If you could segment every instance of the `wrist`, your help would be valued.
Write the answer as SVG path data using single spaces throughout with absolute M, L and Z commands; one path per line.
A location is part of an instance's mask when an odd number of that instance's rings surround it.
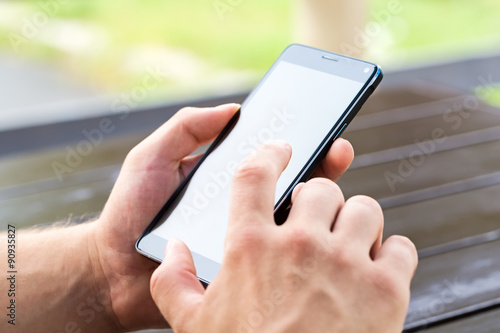
M 92 303 L 92 309 L 99 312 L 103 323 L 103 331 L 110 332 L 122 332 L 126 331 L 119 321 L 119 319 L 115 313 L 113 307 L 111 288 L 103 263 L 102 249 L 100 249 L 98 241 L 98 220 L 85 225 L 85 238 L 88 260 L 91 270 L 89 275 L 93 291 L 87 300 L 88 303 Z M 91 317 L 89 310 L 89 317 Z

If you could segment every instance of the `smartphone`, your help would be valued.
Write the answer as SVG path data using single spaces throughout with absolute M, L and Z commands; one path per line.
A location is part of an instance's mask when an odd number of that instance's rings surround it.
M 135 244 L 138 252 L 158 262 L 162 261 L 168 239 L 176 238 L 184 241 L 191 251 L 199 280 L 208 284 L 216 277 L 223 259 L 223 249 L 229 213 L 229 202 L 232 177 L 239 164 L 257 147 L 272 140 L 285 140 L 293 146 L 291 160 L 277 182 L 275 197 L 275 218 L 277 223 L 282 223 L 286 218 L 292 191 L 295 185 L 308 179 L 323 158 L 333 142 L 344 130 L 364 103 L 380 82 L 383 76 L 380 68 L 375 64 L 298 44 L 293 44 L 287 47 L 242 104 L 240 109 L 213 143 L 196 166 L 167 202 Z

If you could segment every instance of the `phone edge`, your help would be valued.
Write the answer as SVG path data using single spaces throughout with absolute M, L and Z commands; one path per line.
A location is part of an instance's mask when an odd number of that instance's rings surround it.
M 383 79 L 383 73 L 379 65 L 363 60 L 323 50 L 305 45 L 294 43 L 286 47 L 268 70 L 263 76 L 259 82 L 263 81 L 267 77 L 283 54 L 291 47 L 296 46 L 302 46 L 319 51 L 333 54 L 356 61 L 373 65 L 376 72 L 360 91 L 359 93 L 349 106 L 341 119 L 332 128 L 333 131 L 336 126 L 338 130 L 333 132 L 320 144 L 315 152 L 316 156 L 292 183 L 275 207 L 274 211 L 275 217 L 284 214 L 290 200 L 293 189 L 298 183 L 305 181 L 310 178 L 312 174 L 326 154 L 333 143 L 344 131 Z M 203 155 L 195 166 L 162 207 L 158 213 L 148 226 L 142 233 L 135 243 L 135 248 L 137 252 L 145 257 L 158 263 L 162 263 L 162 260 L 140 249 L 140 242 L 154 227 L 165 213 L 166 210 L 172 203 L 189 182 L 196 171 L 206 158 L 211 154 L 230 132 L 239 118 L 240 108 L 235 114 Z M 245 100 L 249 99 L 254 93 L 259 84 L 257 84 L 249 93 Z M 198 276 L 197 277 L 204 285 L 208 285 L 210 282 Z

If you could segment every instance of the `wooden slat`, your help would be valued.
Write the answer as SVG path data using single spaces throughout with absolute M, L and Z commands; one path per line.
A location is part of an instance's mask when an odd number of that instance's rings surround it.
M 234 102 L 240 102 L 246 97 L 247 92 L 228 95 L 211 97 L 196 100 L 182 101 L 177 101 L 172 104 L 167 104 L 149 107 L 134 111 L 127 114 L 108 111 L 109 114 L 96 117 L 88 118 L 24 128 L 18 128 L 10 130 L 0 131 L 0 158 L 12 154 L 17 154 L 21 152 L 32 152 L 67 143 L 76 142 L 84 138 L 82 131 L 100 128 L 102 119 L 107 119 L 113 127 L 110 133 L 105 134 L 107 139 L 128 136 L 134 136 L 141 133 L 149 133 L 153 131 L 175 114 L 180 109 L 188 105 L 195 107 L 207 107 Z
M 458 118 L 445 118 L 441 115 L 413 120 L 400 123 L 374 127 L 358 131 L 347 132 L 342 136 L 351 142 L 357 155 L 362 155 L 413 144 L 424 141 L 431 140 L 435 137 L 434 131 L 440 131 L 440 137 L 445 136 L 449 137 L 483 129 L 496 127 L 500 125 L 500 113 L 498 115 L 480 111 L 470 111 L 470 116 L 465 120 L 458 112 L 451 113 L 451 116 Z M 457 119 L 453 122 L 448 119 Z M 408 112 L 412 112 L 410 108 Z
M 40 180 L 58 178 L 51 163 L 56 162 L 69 166 L 66 161 L 68 153 L 67 146 L 76 151 L 79 141 L 67 143 L 67 144 L 33 152 L 7 156 L 0 159 L 0 189 L 12 186 L 17 186 L 21 184 L 26 184 Z M 91 153 L 86 156 L 81 155 L 81 162 L 68 173 L 64 173 L 63 180 L 75 174 L 112 165 L 121 164 L 129 150 L 144 138 L 145 134 L 138 134 L 130 136 L 114 138 L 109 140 L 104 140 L 101 144 L 93 146 Z M 65 186 L 64 180 L 60 186 Z
M 371 166 L 383 163 L 405 159 L 418 159 L 418 155 L 420 155 L 428 150 L 435 152 L 445 151 L 455 149 L 460 149 L 469 146 L 494 141 L 500 141 L 500 126 L 495 126 L 450 136 L 436 140 L 427 140 L 419 143 L 418 141 L 414 143 L 402 146 L 398 146 L 380 151 L 358 155 L 355 159 L 350 167 L 352 169 Z M 434 141 L 436 145 L 431 145 L 432 148 L 422 148 L 430 141 Z
M 349 169 L 338 182 L 339 186 L 343 189 L 345 196 L 349 197 L 356 194 L 365 194 L 380 199 L 440 185 L 446 184 L 495 172 L 500 170 L 500 141 L 492 141 L 481 144 L 473 145 L 457 149 L 447 150 L 426 155 L 420 165 L 415 164 L 408 167 L 399 160 L 363 168 Z M 390 185 L 391 179 L 389 175 L 401 176 L 402 180 L 395 181 Z
M 12 156 L 1 162 L 0 173 L 7 184 L 18 182 L 19 184 L 0 187 L 0 220 L 10 223 L 15 223 L 20 227 L 26 227 L 41 223 L 46 223 L 66 218 L 70 216 L 77 216 L 85 214 L 99 212 L 104 205 L 121 168 L 121 163 L 128 152 L 141 138 L 136 136 L 131 138 L 117 138 L 103 142 L 89 155 L 83 158 L 82 164 L 75 168 L 74 173 L 65 174 L 62 181 L 57 178 L 50 165 L 54 158 L 63 159 L 66 153 L 65 147 L 55 148 L 33 155 Z M 207 147 L 203 146 L 196 150 L 193 154 L 201 153 Z
M 496 229 L 485 233 L 475 235 L 462 238 L 456 240 L 425 248 L 418 251 L 419 258 L 424 258 L 442 253 L 449 252 L 468 247 L 474 246 L 485 243 L 493 241 L 500 240 L 500 229 Z
M 500 303 L 500 255 L 500 240 L 491 242 L 422 259 L 412 283 L 410 306 L 406 322 L 406 328 L 413 328 L 430 323 L 454 318 L 465 314 L 471 311 L 478 311 L 482 308 L 487 309 Z
M 422 249 L 463 238 L 488 232 L 500 228 L 500 185 L 475 190 L 463 192 L 457 194 L 419 202 L 414 204 L 397 207 L 385 210 L 385 235 L 400 234 L 407 236 L 416 244 L 417 248 Z
M 352 122 L 346 130 L 346 132 L 357 131 L 369 128 L 387 125 L 392 125 L 413 120 L 437 116 L 441 116 L 446 112 L 453 109 L 456 105 L 463 105 L 471 95 L 464 95 L 462 96 L 457 96 L 445 99 L 436 100 L 415 105 L 408 105 L 403 107 L 375 112 L 360 113 Z M 370 109 L 370 105 L 366 106 L 366 108 Z M 487 107 L 485 105 L 481 107 Z
M 114 178 L 105 178 L 95 181 L 68 187 L 61 187 L 56 189 L 43 192 L 38 192 L 31 194 L 0 201 L 0 221 L 5 222 L 1 225 L 14 224 L 19 228 L 32 226 L 36 224 L 62 220 L 66 219 L 71 216 L 78 216 L 100 212 L 104 206 L 114 183 Z
M 436 326 L 432 328 L 421 330 L 422 333 L 491 333 L 500 331 L 500 309 L 497 309 L 488 311 L 458 320 L 454 321 L 454 322 Z
M 415 191 L 384 198 L 378 200 L 382 208 L 388 209 L 405 205 L 409 205 L 411 204 L 457 194 L 464 192 L 478 190 L 490 186 L 500 185 L 500 171 L 489 174 L 485 174 L 471 178 L 450 183 L 430 187 Z
M 415 105 L 452 97 L 460 94 L 461 93 L 448 90 L 437 89 L 434 91 L 427 91 L 422 87 L 407 85 L 395 90 L 384 90 L 384 85 L 382 84 L 380 88 L 378 88 L 366 103 L 360 113 L 361 114 L 365 114 L 374 113 L 387 110 L 399 108 L 411 105 Z

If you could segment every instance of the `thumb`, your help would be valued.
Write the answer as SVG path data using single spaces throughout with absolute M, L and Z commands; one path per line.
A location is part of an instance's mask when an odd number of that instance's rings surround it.
M 156 269 L 152 276 L 150 286 L 152 296 L 155 302 L 162 314 L 172 327 L 184 331 L 185 327 L 191 320 L 194 314 L 203 300 L 204 288 L 197 278 L 194 264 L 191 253 L 185 244 L 181 241 L 174 239 L 170 239 L 167 244 L 165 256 L 163 263 Z

